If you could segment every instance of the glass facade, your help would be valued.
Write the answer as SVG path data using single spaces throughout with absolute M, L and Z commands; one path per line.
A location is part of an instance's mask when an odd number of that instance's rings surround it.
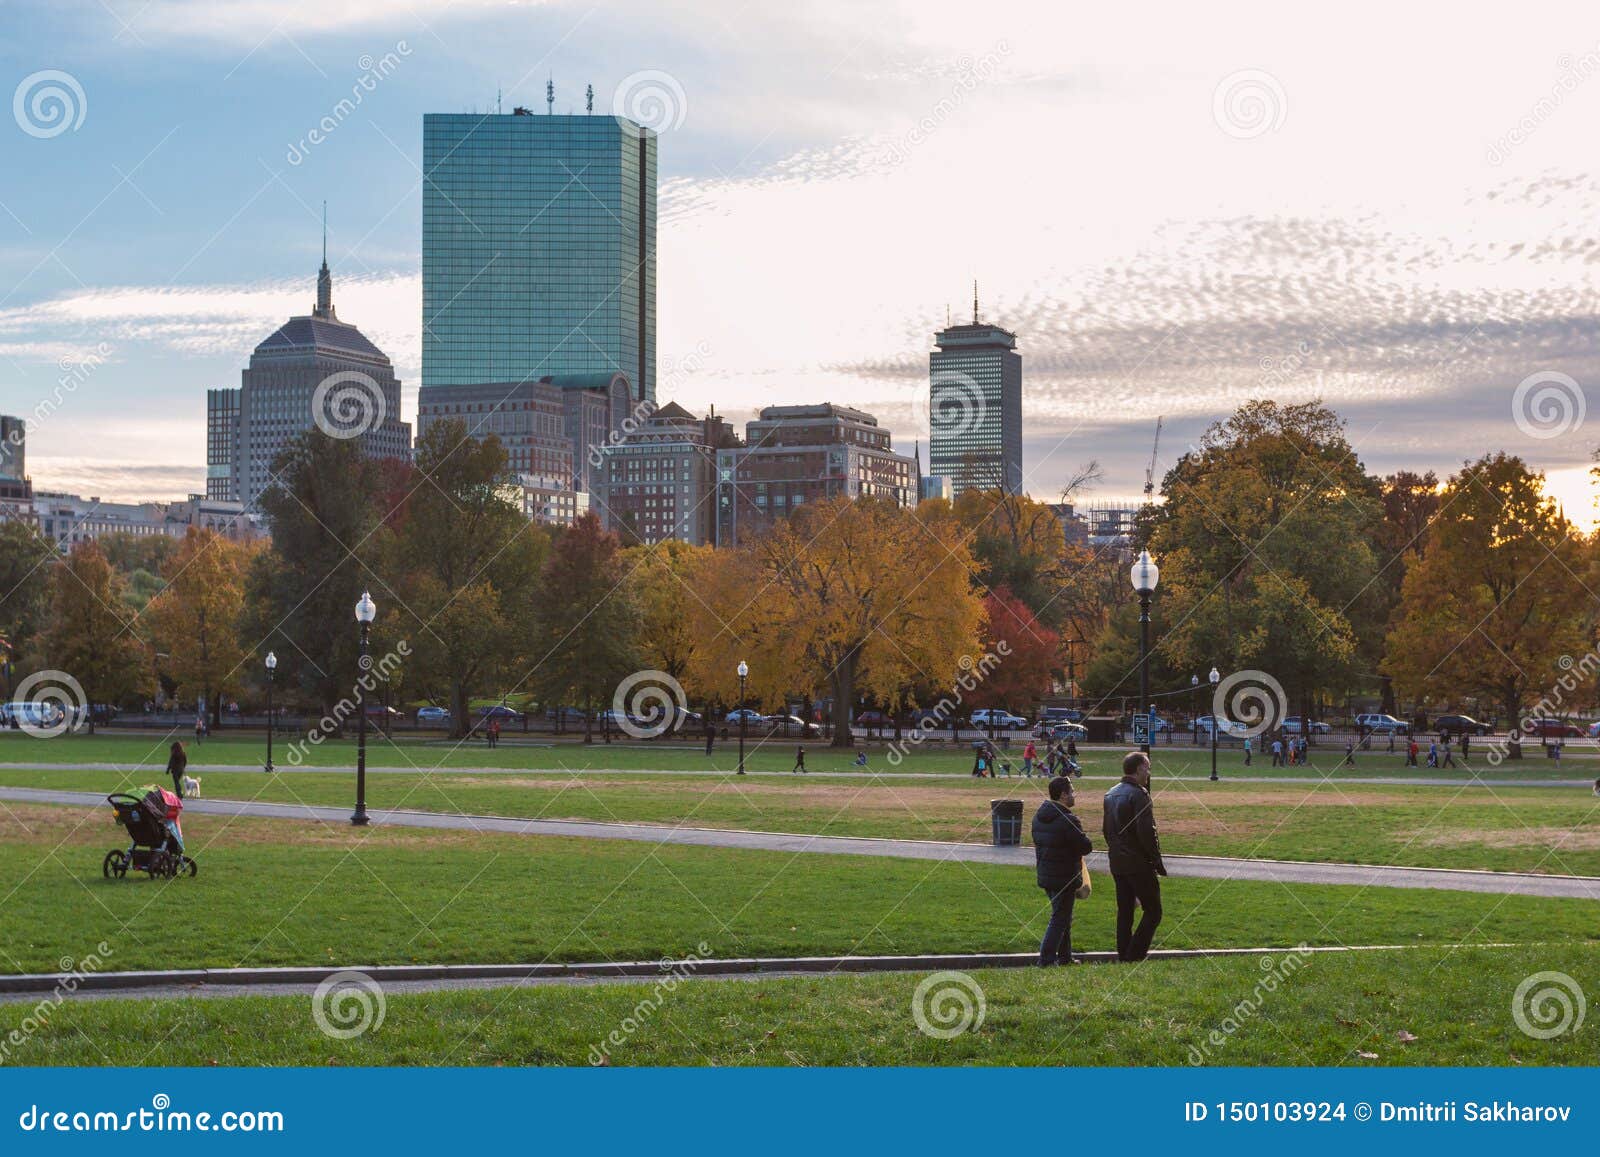
M 1016 336 L 998 326 L 977 323 L 950 327 L 936 335 L 937 348 L 930 356 L 930 474 L 948 479 L 954 497 L 970 489 L 1022 491 L 1021 357 L 1015 350 Z
M 509 115 L 433 114 L 424 117 L 423 270 L 423 384 L 425 388 L 534 380 L 553 375 L 602 372 L 625 374 L 637 398 L 655 400 L 656 135 L 627 119 L 600 115 L 531 115 L 520 111 Z

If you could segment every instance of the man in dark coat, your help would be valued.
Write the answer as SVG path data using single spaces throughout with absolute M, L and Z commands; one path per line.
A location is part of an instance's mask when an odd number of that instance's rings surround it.
M 1104 797 L 1103 833 L 1117 897 L 1117 948 L 1120 961 L 1133 962 L 1145 959 L 1162 915 L 1159 878 L 1167 873 L 1162 859 L 1149 791 L 1150 765 L 1148 754 L 1136 750 L 1123 759 L 1123 778 Z M 1137 930 L 1132 926 L 1135 906 L 1144 909 Z
M 1051 915 L 1040 949 L 1039 965 L 1043 966 L 1072 964 L 1071 927 L 1076 894 L 1083 884 L 1083 859 L 1093 847 L 1078 818 L 1071 812 L 1075 799 L 1071 779 L 1063 775 L 1049 782 L 1049 799 L 1041 805 L 1032 821 L 1031 832 L 1036 858 L 1036 880 L 1050 899 Z

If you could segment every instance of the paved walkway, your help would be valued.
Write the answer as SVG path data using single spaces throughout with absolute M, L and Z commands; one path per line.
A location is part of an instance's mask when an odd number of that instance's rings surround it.
M 1035 859 L 1030 846 L 997 847 L 983 844 L 829 836 L 593 821 L 528 819 L 398 810 L 371 810 L 372 823 L 421 828 L 627 841 L 797 853 L 836 854 L 1009 865 L 1032 868 Z M 1171 875 L 1214 879 L 1410 888 L 1600 900 L 1600 878 L 1457 870 L 1170 855 L 1165 858 Z M 351 812 L 347 808 L 271 802 L 194 799 L 185 802 L 185 811 L 202 814 L 347 823 Z M 96 793 L 0 787 L 0 800 L 104 808 L 104 797 Z M 1088 858 L 1092 870 L 1106 872 L 1105 856 L 1097 851 Z
M 62 974 L 0 974 L 0 1004 L 37 1002 L 44 993 L 76 999 L 123 999 L 149 997 L 217 997 L 243 995 L 292 995 L 312 992 L 322 981 L 353 970 L 382 985 L 384 993 L 434 991 L 450 989 L 651 982 L 669 973 L 683 979 L 762 979 L 855 973 L 922 972 L 1035 967 L 1037 952 L 781 958 L 742 958 L 677 961 L 516 964 L 490 964 L 194 969 L 76 974 L 69 990 Z M 1225 957 L 1262 957 L 1380 951 L 1455 950 L 1449 945 L 1391 945 L 1271 947 L 1153 950 L 1151 961 Z M 1085 964 L 1116 963 L 1112 951 L 1075 954 Z M 1471 948 L 1504 948 L 1516 945 L 1483 944 Z
M 1535 779 L 1448 777 L 1358 776 L 1332 773 L 1328 776 L 1285 775 L 1281 776 L 1229 774 L 1224 770 L 1222 783 L 1390 786 L 1592 788 L 1592 779 Z M 462 767 L 367 767 L 367 774 L 420 775 L 615 775 L 728 778 L 734 771 L 709 768 L 682 769 Z M 865 770 L 809 771 L 811 779 L 829 778 L 857 781 L 879 779 L 963 782 L 970 776 L 963 772 L 922 772 L 890 771 L 872 767 Z M 164 763 L 133 766 L 109 762 L 74 763 L 0 763 L 0 773 L 9 770 L 45 771 L 49 770 L 135 772 L 165 781 Z M 202 778 L 211 772 L 261 774 L 261 765 L 216 765 L 196 761 L 190 763 L 190 772 Z M 349 774 L 350 767 L 279 766 L 275 768 L 275 774 Z M 1199 786 L 1209 782 L 1207 775 L 1164 776 L 1157 772 L 1156 786 L 1179 784 Z M 790 771 L 751 771 L 746 776 L 797 779 Z M 1085 781 L 1115 782 L 1117 775 L 1083 775 Z M 1033 782 L 1022 776 L 1001 777 L 994 784 Z M 1035 778 L 1041 785 L 1048 781 L 1041 775 Z

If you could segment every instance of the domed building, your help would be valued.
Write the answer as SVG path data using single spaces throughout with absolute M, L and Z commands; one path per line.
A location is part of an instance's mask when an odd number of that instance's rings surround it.
M 247 510 L 255 510 L 260 495 L 272 482 L 272 464 L 291 439 L 315 427 L 335 438 L 356 438 L 370 457 L 407 459 L 411 454 L 410 424 L 400 421 L 400 385 L 389 358 L 354 326 L 338 319 L 333 305 L 331 276 L 325 253 L 318 277 L 316 303 L 310 315 L 292 317 L 256 347 L 236 389 L 208 390 L 208 498 L 240 500 Z

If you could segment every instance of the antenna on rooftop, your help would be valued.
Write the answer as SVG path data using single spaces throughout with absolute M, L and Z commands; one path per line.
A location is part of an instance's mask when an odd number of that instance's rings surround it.
M 979 324 L 979 310 L 978 283 L 975 278 L 973 293 L 973 325 Z
M 547 109 L 548 115 L 553 115 L 553 107 L 555 99 L 553 80 L 553 75 L 547 80 Z
M 497 114 L 502 113 L 502 97 L 501 90 L 497 86 L 496 109 Z
M 587 86 L 586 95 L 586 112 L 592 115 L 594 103 L 594 91 L 592 83 Z

